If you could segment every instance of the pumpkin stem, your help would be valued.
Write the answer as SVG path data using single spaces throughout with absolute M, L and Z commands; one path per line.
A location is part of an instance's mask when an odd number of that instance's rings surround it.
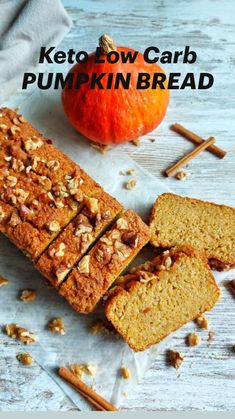
M 99 39 L 99 46 L 104 54 L 107 54 L 112 51 L 116 51 L 116 47 L 113 40 L 109 35 L 105 34 L 103 34 Z

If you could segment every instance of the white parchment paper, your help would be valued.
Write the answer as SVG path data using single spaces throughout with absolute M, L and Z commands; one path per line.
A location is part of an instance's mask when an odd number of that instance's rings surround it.
M 130 392 L 133 385 L 140 381 L 144 373 L 160 350 L 166 345 L 166 340 L 144 352 L 136 354 L 117 336 L 104 333 L 93 335 L 89 332 L 90 325 L 98 318 L 102 318 L 103 314 L 101 309 L 90 315 L 80 315 L 74 311 L 69 306 L 34 268 L 32 264 L 6 238 L 0 237 L 0 259 L 1 275 L 5 276 L 10 279 L 10 285 L 3 290 L 8 293 L 8 306 L 0 313 L 2 325 L 12 322 L 16 322 L 34 332 L 38 335 L 39 339 L 38 343 L 26 349 L 34 356 L 36 361 L 57 383 L 81 410 L 87 410 L 91 408 L 81 396 L 61 379 L 57 375 L 57 367 L 74 363 L 89 363 L 97 366 L 97 372 L 94 377 L 85 376 L 86 382 L 94 387 L 98 392 L 118 406 L 125 392 Z M 55 145 L 67 154 L 103 186 L 105 190 L 117 198 L 126 206 L 134 209 L 146 220 L 153 203 L 158 195 L 167 191 L 167 187 L 153 176 L 135 163 L 131 158 L 120 152 L 120 148 L 114 148 L 103 156 L 98 152 L 70 126 L 62 110 L 58 92 L 33 92 L 25 101 L 16 97 L 5 105 L 12 107 L 18 106 L 25 117 L 46 136 L 53 139 Z M 66 332 L 65 336 L 52 335 L 46 328 L 47 323 L 53 317 L 62 317 L 65 324 Z M 37 300 L 31 304 L 24 304 L 16 297 L 19 290 L 33 287 L 37 293 Z M 130 169 L 135 169 L 136 188 L 130 191 L 126 190 L 122 185 L 131 178 L 122 176 L 118 173 Z M 3 347 L 3 354 L 15 356 L 15 347 L 10 339 L 6 336 Z M 119 370 L 121 366 L 129 367 L 133 376 L 131 380 L 125 380 L 119 377 Z M 148 256 L 148 248 L 137 259 L 135 263 Z M 222 280 L 227 274 L 216 274 L 218 280 Z M 24 349 L 19 342 L 19 351 Z

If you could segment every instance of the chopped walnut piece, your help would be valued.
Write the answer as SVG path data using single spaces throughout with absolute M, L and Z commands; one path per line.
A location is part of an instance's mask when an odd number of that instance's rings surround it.
M 133 179 L 129 180 L 129 181 L 125 183 L 125 188 L 128 190 L 130 190 L 136 187 L 137 181 Z
M 208 330 L 209 325 L 209 321 L 208 320 L 204 315 L 204 314 L 200 316 L 196 319 L 196 321 L 197 323 L 200 328 Z
M 170 363 L 174 368 L 178 369 L 180 367 L 184 360 L 184 358 L 183 354 L 177 351 L 173 350 L 169 350 L 169 357 Z
M 172 260 L 170 256 L 167 256 L 165 260 L 164 261 L 164 265 L 168 270 L 172 265 Z
M 90 212 L 93 214 L 95 214 L 99 213 L 100 208 L 98 199 L 93 197 L 85 197 L 84 200 L 85 204 Z
M 9 127 L 5 124 L 1 123 L 0 125 L 0 129 L 3 130 L 7 130 L 8 128 Z
M 28 344 L 32 344 L 36 342 L 38 340 L 36 335 L 30 332 L 26 329 L 14 323 L 6 325 L 5 329 L 8 336 L 19 340 L 23 343 Z
M 130 232 L 124 232 L 121 237 L 123 242 L 128 245 L 132 248 L 136 248 L 137 247 L 139 238 L 137 233 L 129 231 Z
M 186 179 L 189 175 L 189 173 L 183 171 L 179 171 L 181 172 L 176 173 L 176 179 L 181 180 L 186 180 Z
M 131 141 L 133 145 L 138 146 L 140 145 L 140 138 L 137 138 Z
M 124 367 L 121 367 L 120 370 L 120 374 L 122 378 L 126 379 L 130 379 L 131 377 L 131 372 L 128 368 Z
M 130 176 L 134 175 L 136 170 L 134 169 L 128 169 L 126 173 L 128 175 L 132 175 Z
M 10 129 L 11 134 L 14 136 L 16 133 L 16 132 L 20 132 L 21 130 L 19 129 L 21 128 L 15 125 L 12 125 Z
M 193 332 L 194 333 L 190 333 L 187 338 L 187 342 L 189 346 L 196 346 L 200 344 L 201 340 L 201 338 L 197 333 Z
M 31 355 L 26 352 L 25 352 L 18 354 L 16 357 L 18 361 L 22 363 L 22 364 L 26 366 L 27 364 L 27 366 L 32 364 L 34 360 L 33 359 Z
M 58 257 L 63 257 L 65 253 L 64 250 L 66 249 L 66 245 L 62 242 L 63 243 L 60 243 L 57 251 L 55 251 L 55 256 Z
M 8 223 L 11 227 L 15 227 L 21 223 L 21 219 L 20 218 L 16 212 L 13 212 L 10 219 Z
M 97 321 L 93 323 L 90 328 L 91 333 L 95 335 L 103 331 L 104 329 L 105 331 L 105 327 L 102 321 Z
M 50 232 L 58 232 L 60 230 L 60 226 L 59 222 L 55 221 L 51 221 L 47 224 L 47 228 L 48 228 Z
M 22 301 L 26 303 L 35 301 L 36 297 L 36 293 L 35 290 L 31 290 L 29 289 L 27 290 L 23 290 L 20 296 L 20 298 Z
M 127 220 L 123 218 L 119 218 L 116 223 L 117 228 L 122 230 L 122 229 L 126 230 L 124 229 L 128 229 L 128 224 Z
M 96 371 L 97 371 L 97 367 L 95 365 L 89 364 L 71 364 L 69 367 L 72 373 L 76 375 L 78 378 L 82 378 L 84 373 L 86 373 L 90 375 L 95 375 Z
M 59 161 L 55 160 L 51 160 L 47 162 L 46 165 L 50 170 L 57 171 L 59 169 L 60 165 Z
M 43 146 L 44 143 L 42 139 L 38 137 L 34 136 L 31 138 L 29 138 L 25 140 L 24 145 L 25 149 L 27 152 L 35 150 Z
M 0 205 L 0 222 L 4 220 L 5 216 L 5 214 L 2 208 L 1 207 Z
M 73 364 L 69 365 L 69 367 L 72 373 L 78 377 L 78 378 L 82 379 L 83 376 L 85 371 L 84 370 L 84 366 L 81 364 Z
M 151 281 L 155 278 L 157 277 L 153 274 L 149 272 L 143 271 L 137 271 L 137 272 L 139 279 L 140 282 L 145 284 Z
M 111 148 L 107 145 L 98 144 L 94 143 L 91 143 L 91 147 L 99 151 L 99 153 L 104 154 Z
M 63 335 L 65 335 L 65 331 L 64 324 L 62 318 L 53 318 L 48 324 L 48 326 L 49 330 L 53 333 L 57 333 Z
M 0 287 L 7 285 L 9 282 L 9 281 L 1 276 L 0 277 Z
M 78 265 L 78 270 L 80 273 L 89 274 L 89 265 L 90 257 L 91 256 L 88 255 L 84 256 L 81 260 Z
M 110 262 L 112 255 L 111 249 L 104 244 L 101 244 L 100 248 L 97 250 L 96 254 L 96 258 L 98 262 L 103 264 L 104 265 Z
M 50 191 L 52 187 L 52 183 L 50 179 L 46 176 L 39 176 L 38 178 L 38 182 L 40 186 L 41 186 L 45 189 L 47 190 L 45 191 Z
M 18 180 L 17 177 L 10 175 L 6 178 L 6 182 L 7 186 L 12 187 L 16 186 Z
M 70 268 L 67 268 L 63 269 L 59 268 L 55 273 L 55 274 L 57 278 L 59 283 L 61 283 L 69 272 L 70 272 Z

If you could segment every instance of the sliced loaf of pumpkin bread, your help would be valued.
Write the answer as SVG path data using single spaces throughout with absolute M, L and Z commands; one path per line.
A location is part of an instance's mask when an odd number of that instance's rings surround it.
M 180 245 L 187 245 L 191 246 L 203 255 L 207 257 L 212 268 L 220 270 L 228 269 L 235 266 L 235 208 L 180 196 L 170 193 L 166 193 L 159 196 L 153 207 L 150 219 L 151 243 L 157 247 L 168 248 Z
M 140 266 L 118 280 L 117 284 L 110 293 L 105 309 L 105 314 L 114 327 L 122 336 L 134 351 L 142 351 L 154 344 L 159 342 L 168 335 L 190 321 L 196 318 L 206 311 L 210 310 L 219 299 L 220 293 L 206 260 L 200 257 L 192 249 L 172 249 L 172 251 L 167 251 L 162 255 Z

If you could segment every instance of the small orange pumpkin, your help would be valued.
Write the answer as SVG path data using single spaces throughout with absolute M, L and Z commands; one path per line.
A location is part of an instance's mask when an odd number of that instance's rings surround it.
M 102 52 L 101 59 L 105 59 L 105 63 L 95 63 L 95 53 L 90 54 L 85 62 L 80 63 L 73 66 L 69 73 L 72 72 L 74 77 L 72 88 L 67 86 L 63 89 L 62 96 L 62 102 L 64 110 L 69 120 L 76 130 L 92 141 L 102 144 L 116 144 L 133 140 L 151 131 L 159 125 L 165 116 L 169 100 L 169 91 L 166 89 L 153 89 L 150 87 L 144 90 L 136 89 L 137 79 L 139 73 L 149 73 L 152 79 L 154 73 L 165 73 L 158 64 L 149 64 L 144 61 L 143 55 L 139 52 L 134 63 L 123 63 L 119 61 L 115 64 L 107 62 L 105 58 L 107 53 L 113 50 L 127 52 L 129 51 L 134 52 L 134 50 L 126 47 L 115 47 L 111 38 L 107 35 L 103 35 L 100 39 L 99 44 Z M 129 89 L 125 89 L 121 84 L 116 90 L 113 86 L 109 89 L 90 88 L 88 83 L 81 84 L 78 90 L 75 86 L 76 77 L 80 73 L 87 73 L 90 79 L 92 73 L 100 74 L 105 73 L 122 73 L 125 78 L 127 73 L 131 73 L 130 84 Z

